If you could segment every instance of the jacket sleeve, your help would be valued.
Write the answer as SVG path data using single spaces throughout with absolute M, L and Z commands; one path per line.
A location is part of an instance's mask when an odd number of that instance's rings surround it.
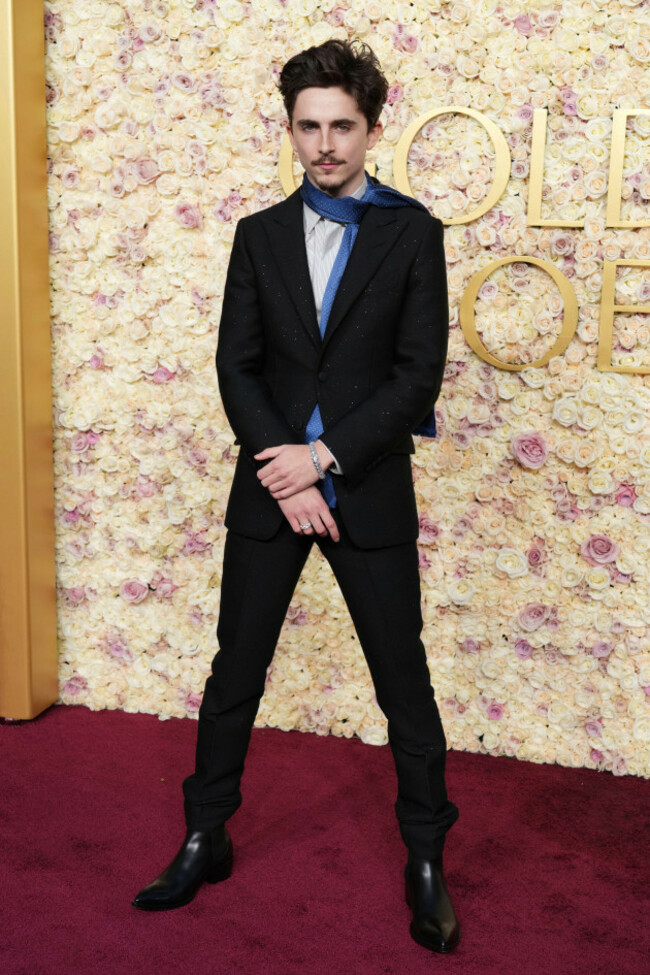
M 300 442 L 299 437 L 273 402 L 271 392 L 263 374 L 265 355 L 264 329 L 261 317 L 255 271 L 245 240 L 245 218 L 237 226 L 227 274 L 216 357 L 216 364 L 221 396 L 228 420 L 243 449 L 250 457 L 267 447 Z
M 402 441 L 429 412 L 439 395 L 447 355 L 449 315 L 442 222 L 432 218 L 424 235 L 411 268 L 402 311 L 396 334 L 393 366 L 389 376 L 366 400 L 351 410 L 326 431 L 321 439 L 336 457 L 347 479 L 352 482 L 360 481 L 372 467 Z

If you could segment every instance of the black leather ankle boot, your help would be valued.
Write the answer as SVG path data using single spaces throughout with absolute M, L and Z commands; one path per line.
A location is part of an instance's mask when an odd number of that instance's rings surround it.
M 167 910 L 183 906 L 192 900 L 203 882 L 214 883 L 227 879 L 231 874 L 233 859 L 233 846 L 226 828 L 222 825 L 211 831 L 188 830 L 184 841 L 177 855 L 162 874 L 137 894 L 132 903 L 135 907 L 145 910 Z
M 444 953 L 451 951 L 458 943 L 460 938 L 460 929 L 443 875 L 442 856 L 432 860 L 417 859 L 410 854 L 405 871 L 406 899 L 413 912 L 413 919 L 410 926 L 411 937 L 419 944 L 433 951 Z

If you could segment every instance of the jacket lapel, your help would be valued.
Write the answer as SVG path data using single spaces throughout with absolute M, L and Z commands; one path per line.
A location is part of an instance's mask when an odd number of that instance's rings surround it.
M 272 253 L 283 280 L 302 322 L 315 345 L 320 349 L 322 342 L 319 330 L 306 252 L 303 219 L 303 204 L 300 192 L 296 191 L 279 206 L 274 208 L 273 221 L 268 227 Z
M 370 206 L 361 222 L 356 240 L 336 294 L 329 318 L 323 342 L 327 343 L 353 303 L 379 269 L 399 236 L 395 209 Z

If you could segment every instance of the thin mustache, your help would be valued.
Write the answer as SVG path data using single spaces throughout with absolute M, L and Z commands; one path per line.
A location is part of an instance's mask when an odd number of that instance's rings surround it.
M 329 164 L 344 164 L 344 160 L 339 160 L 332 157 L 323 157 L 312 163 L 314 165 Z

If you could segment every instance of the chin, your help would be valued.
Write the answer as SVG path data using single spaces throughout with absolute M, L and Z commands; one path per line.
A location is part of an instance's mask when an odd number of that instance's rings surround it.
M 326 181 L 321 178 L 315 178 L 314 181 L 318 189 L 327 194 L 333 197 L 337 197 L 344 185 L 344 181 L 330 182 Z

